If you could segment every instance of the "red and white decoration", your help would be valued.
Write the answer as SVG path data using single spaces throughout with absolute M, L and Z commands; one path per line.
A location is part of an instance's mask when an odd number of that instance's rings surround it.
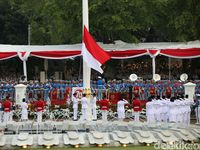
M 111 58 L 114 59 L 122 59 L 133 58 L 142 56 L 146 55 L 150 55 L 151 56 L 155 51 L 159 51 L 159 55 L 163 55 L 169 57 L 185 59 L 194 58 L 200 57 L 200 41 L 196 41 L 184 43 L 148 43 L 130 44 L 122 42 L 117 41 L 116 44 L 105 44 L 99 43 L 100 47 L 106 51 L 107 51 Z M 42 46 L 28 45 L 6 45 L 0 44 L 0 60 L 13 58 L 14 57 L 18 56 L 18 52 L 29 52 L 31 58 L 31 56 L 48 59 L 64 59 L 74 57 L 81 56 L 81 54 L 82 44 L 66 45 L 46 45 Z
M 113 59 L 125 59 L 139 57 L 141 56 L 148 55 L 154 59 L 157 55 L 161 55 L 169 57 L 184 59 L 195 58 L 200 57 L 200 41 L 195 41 L 184 43 L 179 42 L 175 43 L 171 42 L 167 43 L 147 43 L 131 44 L 120 41 L 116 41 L 115 44 L 105 44 L 99 43 L 100 47 L 106 51 L 110 56 Z M 2 45 L 4 44 L 0 45 L 0 60 L 9 59 L 17 56 L 21 57 L 22 60 L 27 59 L 27 58 L 32 56 L 47 59 L 64 59 L 74 57 L 81 56 L 81 52 L 83 44 L 63 45 L 46 45 L 42 46 L 28 45 Z M 90 44 L 91 41 L 87 42 Z M 24 56 L 21 55 L 24 54 Z

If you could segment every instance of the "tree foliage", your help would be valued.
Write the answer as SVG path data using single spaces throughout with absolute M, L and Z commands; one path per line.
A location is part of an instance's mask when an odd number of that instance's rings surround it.
M 122 40 L 126 42 L 152 42 L 183 41 L 200 40 L 200 0 L 89 0 L 89 17 L 90 31 L 97 41 L 102 41 L 105 43 L 112 43 L 116 40 Z M 82 36 L 82 0 L 0 0 L 0 43 L 19 44 L 27 44 L 28 24 L 31 24 L 31 44 L 65 44 L 80 43 Z

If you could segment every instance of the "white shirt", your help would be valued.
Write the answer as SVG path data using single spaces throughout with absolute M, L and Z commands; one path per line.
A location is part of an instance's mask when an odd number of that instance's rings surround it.
M 124 105 L 129 103 L 128 102 L 128 101 L 124 99 L 119 101 L 118 100 L 117 106 L 117 110 L 120 111 L 125 111 Z
M 82 107 L 83 108 L 88 108 L 88 101 L 86 97 L 82 97 L 81 101 Z
M 155 112 L 155 107 L 153 102 L 147 102 L 146 105 L 146 114 L 149 115 L 153 115 Z
M 91 100 L 91 106 L 92 108 L 96 108 L 96 103 L 97 99 L 95 95 Z
M 26 102 L 22 102 L 21 105 L 22 111 L 25 110 L 29 109 L 28 108 L 28 104 Z
M 73 104 L 73 108 L 78 108 L 78 99 L 77 98 L 73 96 L 72 100 Z

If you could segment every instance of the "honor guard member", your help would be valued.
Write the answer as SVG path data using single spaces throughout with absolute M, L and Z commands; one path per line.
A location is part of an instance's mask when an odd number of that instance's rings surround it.
M 176 123 L 177 121 L 177 106 L 175 102 L 175 97 L 171 97 L 169 104 L 168 103 L 169 109 L 169 122 L 171 122 Z
M 194 101 L 190 99 L 189 99 L 188 95 L 185 95 L 186 107 L 187 111 L 186 118 L 186 122 L 185 122 L 188 126 L 190 124 L 191 116 L 191 107 L 194 103 Z
M 82 110 L 81 109 L 82 113 L 82 119 L 85 120 L 87 119 L 87 113 L 88 103 L 88 99 L 86 98 L 86 94 L 84 93 L 81 95 L 84 97 L 81 98 Z
M 44 108 L 44 101 L 42 99 L 40 94 L 38 94 L 38 100 L 35 105 L 36 105 L 37 117 L 37 121 L 38 123 L 42 122 L 42 115 Z
M 93 98 L 91 100 L 91 106 L 92 112 L 93 120 L 97 120 L 96 106 L 97 99 L 96 94 L 97 93 L 93 93 Z
M 4 121 L 6 124 L 9 120 L 9 117 L 12 105 L 9 99 L 9 96 L 7 96 L 6 99 L 3 104 L 4 114 Z
M 78 100 L 77 93 L 74 93 L 72 98 L 73 108 L 73 120 L 76 121 L 77 121 L 78 105 Z
M 146 111 L 147 123 L 155 123 L 156 122 L 155 115 L 155 109 L 154 105 L 152 101 L 152 97 L 150 97 L 149 96 L 148 101 L 146 104 Z
M 118 101 L 117 106 L 117 110 L 118 118 L 119 120 L 123 120 L 125 117 L 125 105 L 128 104 L 128 101 L 123 98 L 122 98 Z
M 25 100 L 25 98 L 23 98 L 21 105 L 21 110 L 22 108 L 21 115 L 21 121 L 27 121 L 28 119 L 28 105 Z
M 142 105 L 140 100 L 138 100 L 138 97 L 135 97 L 132 102 L 132 106 L 134 114 L 134 121 L 139 122 L 140 120 L 139 121 L 140 115 L 141 110 L 142 112 Z
M 109 103 L 108 98 L 107 100 L 105 95 L 104 95 L 102 100 L 100 100 L 100 109 L 102 113 L 102 119 L 103 121 L 107 121 L 107 116 L 109 108 Z
M 196 98 L 195 107 L 196 121 L 197 120 L 196 124 L 199 124 L 200 122 L 200 94 L 196 94 Z

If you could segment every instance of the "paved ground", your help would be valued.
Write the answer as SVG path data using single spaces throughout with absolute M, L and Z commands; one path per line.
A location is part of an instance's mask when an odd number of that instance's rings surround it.
M 133 146 L 131 147 L 125 147 L 127 148 L 121 147 L 103 147 L 101 148 L 97 147 L 87 148 L 89 147 L 85 148 L 79 148 L 77 149 L 86 150 L 155 150 L 153 146 Z M 65 150 L 63 149 L 71 150 L 75 150 L 75 148 L 52 148 L 50 149 L 57 150 Z M 46 148 L 42 148 L 40 149 L 36 148 L 34 149 L 35 148 L 29 150 L 37 150 L 35 149 L 40 150 L 46 150 Z

